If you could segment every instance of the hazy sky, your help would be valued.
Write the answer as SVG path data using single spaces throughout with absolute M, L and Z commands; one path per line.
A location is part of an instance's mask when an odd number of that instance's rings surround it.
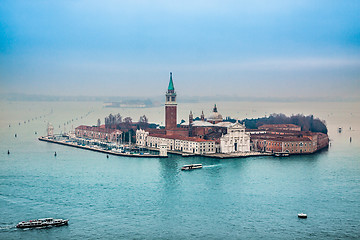
M 169 71 L 173 72 L 175 88 L 180 96 L 200 96 L 217 95 L 274 97 L 278 96 L 315 97 L 337 96 L 354 97 L 360 95 L 360 0 L 317 0 L 287 1 L 283 0 L 219 1 L 175 1 L 55 0 L 0 0 L 0 94 L 15 93 L 66 95 L 158 96 L 164 93 L 168 85 Z

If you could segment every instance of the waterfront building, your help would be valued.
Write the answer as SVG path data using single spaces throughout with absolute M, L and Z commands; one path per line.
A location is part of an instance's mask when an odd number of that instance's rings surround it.
M 235 122 L 237 123 L 232 124 L 228 127 L 227 128 L 227 134 L 223 135 L 220 139 L 220 152 L 223 153 L 229 153 L 246 152 L 250 152 L 250 134 L 245 131 L 245 125 L 242 124 L 238 122 Z
M 190 137 L 170 135 L 156 134 L 150 134 L 144 130 L 141 129 L 136 131 L 136 142 L 137 146 L 153 148 L 160 149 L 165 145 L 166 145 L 167 150 L 177 151 L 186 153 L 199 154 L 206 154 L 215 153 L 216 151 L 215 141 L 211 140 L 207 140 L 195 137 Z
M 81 138 L 87 138 L 94 139 L 107 142 L 117 142 L 121 139 L 122 131 L 121 131 L 117 129 L 113 129 L 102 127 L 95 127 L 82 125 L 75 128 L 75 136 Z
M 167 156 L 167 145 L 165 144 L 160 144 L 160 147 L 159 156 Z
M 303 154 L 312 153 L 320 150 L 328 146 L 329 140 L 327 135 L 323 133 L 313 132 L 297 132 L 297 134 L 293 133 L 287 132 L 283 134 L 275 134 L 266 132 L 268 133 L 257 134 L 251 135 L 251 144 L 252 150 L 256 151 L 276 153 L 277 152 L 286 152 L 292 154 Z

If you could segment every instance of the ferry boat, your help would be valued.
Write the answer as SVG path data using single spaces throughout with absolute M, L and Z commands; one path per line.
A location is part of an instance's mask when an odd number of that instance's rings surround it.
M 18 228 L 28 228 L 41 227 L 56 226 L 60 226 L 67 225 L 69 220 L 58 219 L 48 218 L 44 218 L 42 219 L 30 220 L 25 222 L 25 221 L 20 222 L 15 226 Z
M 192 164 L 188 165 L 184 165 L 181 169 L 182 170 L 189 170 L 198 169 L 202 168 L 202 164 Z
M 303 213 L 299 213 L 298 216 L 298 218 L 307 218 L 307 214 Z

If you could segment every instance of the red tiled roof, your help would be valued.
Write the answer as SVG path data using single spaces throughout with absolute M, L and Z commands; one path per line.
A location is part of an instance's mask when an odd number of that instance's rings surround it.
M 281 141 L 286 142 L 303 141 L 311 141 L 308 137 L 304 137 L 292 136 L 285 135 L 269 134 L 259 134 L 255 135 L 252 135 L 251 138 L 254 139 L 266 140 Z
M 289 127 L 293 128 L 297 128 L 301 127 L 294 124 L 265 124 L 258 127 L 265 128 L 289 128 Z
M 153 137 L 164 138 L 170 139 L 183 140 L 187 141 L 202 142 L 214 142 L 214 140 L 207 140 L 195 137 L 188 137 L 177 135 L 170 135 L 154 134 L 150 134 L 149 136 Z
M 95 127 L 91 126 L 82 125 L 77 127 L 76 126 L 75 130 L 83 130 L 97 132 L 105 133 L 109 133 L 109 134 L 113 133 L 117 131 L 121 132 L 120 130 L 116 129 L 112 129 L 99 127 Z
M 267 131 L 263 129 L 245 129 L 246 132 L 254 132 L 263 131 Z

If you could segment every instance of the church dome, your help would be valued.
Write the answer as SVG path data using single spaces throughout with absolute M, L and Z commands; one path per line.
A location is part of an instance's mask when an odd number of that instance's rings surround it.
M 223 121 L 222 115 L 220 113 L 219 114 L 217 110 L 216 103 L 213 110 L 213 111 L 207 119 L 208 121 L 212 121 L 216 122 L 214 121 L 218 122 Z
M 212 112 L 214 113 L 211 113 L 209 117 L 208 116 L 207 120 L 216 121 L 223 120 L 222 115 L 216 112 Z

